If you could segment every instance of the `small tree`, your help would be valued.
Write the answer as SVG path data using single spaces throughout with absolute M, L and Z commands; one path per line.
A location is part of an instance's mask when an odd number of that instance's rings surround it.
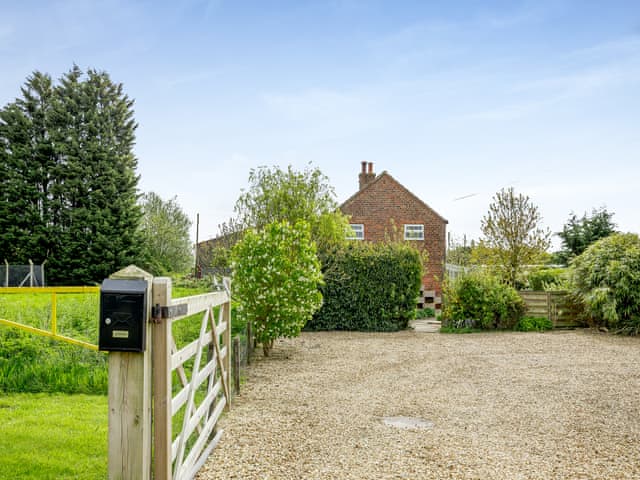
M 571 259 L 583 253 L 586 248 L 598 240 L 615 233 L 616 226 L 612 219 L 614 214 L 609 212 L 604 207 L 598 210 L 594 209 L 589 217 L 586 213 L 580 219 L 572 212 L 567 222 L 563 227 L 563 231 L 556 233 L 562 240 L 562 250 L 558 253 L 558 257 L 565 265 Z
M 180 273 L 187 271 L 192 265 L 191 242 L 189 232 L 191 221 L 177 202 L 176 197 L 165 201 L 153 191 L 143 195 L 141 204 L 143 214 L 140 229 L 142 240 L 143 259 L 144 267 L 153 274 L 159 275 L 173 272 Z
M 596 325 L 603 325 L 623 333 L 634 335 L 640 334 L 640 240 L 637 234 L 627 233 L 625 234 L 613 234 L 594 243 L 572 262 L 572 280 L 574 292 L 585 307 L 588 314 Z
M 551 232 L 540 227 L 542 218 L 537 207 L 531 203 L 529 197 L 521 194 L 516 195 L 512 187 L 507 190 L 503 189 L 494 196 L 488 212 L 481 221 L 481 229 L 485 237 L 485 243 L 491 259 L 502 271 L 504 279 L 511 285 L 515 285 L 517 276 L 524 265 L 534 263 L 549 249 Z
M 350 228 L 347 217 L 339 211 L 333 188 L 329 185 L 329 179 L 317 168 L 308 168 L 301 172 L 293 170 L 290 165 L 286 171 L 276 167 L 261 167 L 251 170 L 249 176 L 249 188 L 236 200 L 235 211 L 237 216 L 236 225 L 241 225 L 243 229 L 249 227 L 260 229 L 270 223 L 284 220 L 292 225 L 299 221 L 307 222 L 310 226 L 312 238 L 320 249 L 336 243 L 344 243 Z
M 292 226 L 286 221 L 269 223 L 260 231 L 248 230 L 241 241 L 235 245 L 232 251 L 232 257 L 234 269 L 234 296 L 239 302 L 239 314 L 251 323 L 256 339 L 262 343 L 265 356 L 269 355 L 275 339 L 282 337 L 297 337 L 303 327 L 322 303 L 322 296 L 318 288 L 322 280 L 322 276 L 315 246 L 310 237 L 310 226 L 304 222 L 299 222 Z

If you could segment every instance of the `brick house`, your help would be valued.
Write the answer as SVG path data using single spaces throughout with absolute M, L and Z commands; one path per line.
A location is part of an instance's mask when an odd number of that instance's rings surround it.
M 354 231 L 354 239 L 377 242 L 385 241 L 391 238 L 400 238 L 412 243 L 419 249 L 428 251 L 428 258 L 423 279 L 423 296 L 427 298 L 419 302 L 428 306 L 440 303 L 439 299 L 442 290 L 441 283 L 443 278 L 446 246 L 446 226 L 448 221 L 436 212 L 423 201 L 397 181 L 386 170 L 377 175 L 373 172 L 373 163 L 362 162 L 362 169 L 359 175 L 359 190 L 340 206 L 342 212 L 351 217 L 350 222 Z

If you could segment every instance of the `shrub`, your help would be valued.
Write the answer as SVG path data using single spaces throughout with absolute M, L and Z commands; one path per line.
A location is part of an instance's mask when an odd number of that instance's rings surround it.
M 454 280 L 445 282 L 444 291 L 445 303 L 443 313 L 443 326 L 459 328 L 503 329 L 510 329 L 514 327 L 524 312 L 525 307 L 524 302 L 515 289 L 500 282 L 496 277 L 486 273 L 475 271 L 458 277 Z
M 416 310 L 416 314 L 414 318 L 419 319 L 431 318 L 436 317 L 436 313 L 434 309 L 430 307 L 426 307 L 421 309 Z
M 292 226 L 287 222 L 275 222 L 268 225 L 260 232 L 247 231 L 241 241 L 234 246 L 232 253 L 234 272 L 233 294 L 238 303 L 238 314 L 252 324 L 252 331 L 258 341 L 262 343 L 265 356 L 268 356 L 275 339 L 282 336 L 289 337 L 297 336 L 302 328 L 322 303 L 322 296 L 318 288 L 322 280 L 320 264 L 316 254 L 316 248 L 310 237 L 310 226 L 305 222 L 299 222 Z
M 615 234 L 597 241 L 572 261 L 572 287 L 574 295 L 580 300 L 594 325 L 605 326 L 617 332 L 635 335 L 640 334 L 640 237 L 635 234 Z
M 514 329 L 518 331 L 528 332 L 533 331 L 544 331 L 552 329 L 553 327 L 552 321 L 545 317 L 522 317 L 517 323 Z
M 409 320 L 414 318 L 417 298 L 420 290 L 422 273 L 422 264 L 419 252 L 413 248 L 402 244 L 379 244 L 352 242 L 346 246 L 322 253 L 322 260 L 325 284 L 321 289 L 324 297 L 324 304 L 307 325 L 307 329 L 318 330 L 398 331 L 407 327 Z

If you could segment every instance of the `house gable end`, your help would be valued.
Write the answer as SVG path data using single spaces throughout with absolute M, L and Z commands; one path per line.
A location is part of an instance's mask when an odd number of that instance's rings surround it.
M 418 197 L 400 183 L 387 172 L 385 170 L 367 185 L 349 198 L 340 206 L 340 210 L 347 214 L 359 216 L 367 216 L 367 213 L 361 210 L 372 208 L 388 210 L 391 218 L 396 214 L 403 217 L 407 214 L 421 217 L 426 216 L 433 217 L 445 224 L 449 222 L 445 219 Z M 385 193 L 395 190 L 393 198 Z M 401 196 L 401 202 L 398 198 L 399 193 Z

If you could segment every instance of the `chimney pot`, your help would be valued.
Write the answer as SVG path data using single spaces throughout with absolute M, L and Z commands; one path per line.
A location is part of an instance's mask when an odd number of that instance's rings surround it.
M 361 191 L 365 187 L 377 177 L 373 172 L 373 163 L 371 162 L 367 163 L 366 161 L 361 162 L 362 168 L 361 172 L 359 175 L 359 187 Z

